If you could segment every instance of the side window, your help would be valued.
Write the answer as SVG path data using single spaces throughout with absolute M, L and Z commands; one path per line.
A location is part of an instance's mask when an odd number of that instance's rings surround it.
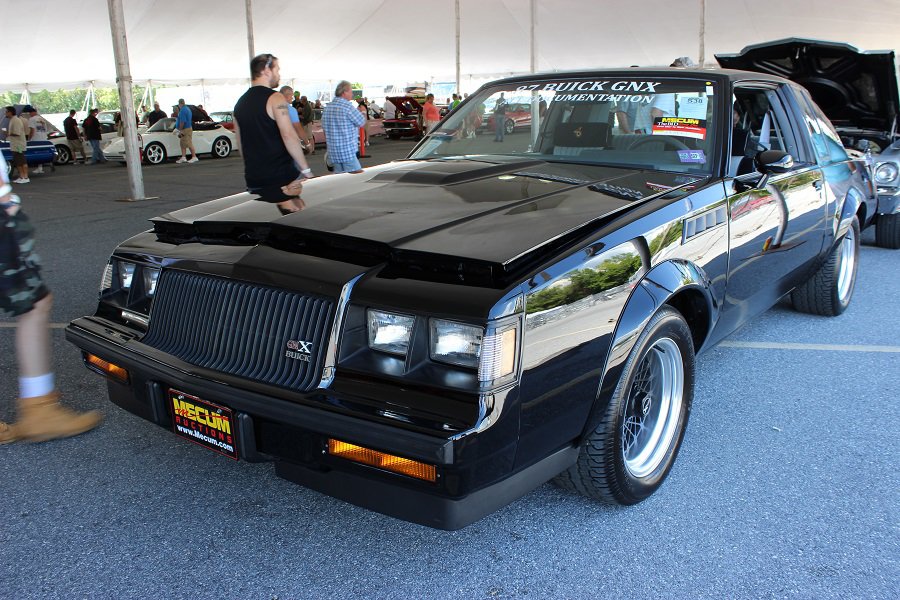
M 830 121 L 814 101 L 804 92 L 803 98 L 812 114 L 812 118 L 815 120 L 819 134 L 814 140 L 817 154 L 821 163 L 826 164 L 843 161 L 848 159 L 843 143 Z
M 788 115 L 774 88 L 746 88 L 736 87 L 733 98 L 731 156 L 729 170 L 730 175 L 743 175 L 752 169 L 752 158 L 761 150 L 778 150 L 789 153 L 796 159 L 803 160 L 805 153 L 798 145 Z

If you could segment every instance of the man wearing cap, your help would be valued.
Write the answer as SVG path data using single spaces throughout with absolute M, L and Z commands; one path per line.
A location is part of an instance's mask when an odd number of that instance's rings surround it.
M 166 113 L 163 111 L 161 109 L 158 102 L 154 102 L 154 110 L 148 113 L 147 118 L 148 125 L 151 126 L 161 119 L 166 117 Z
M 38 111 L 31 105 L 26 105 L 23 110 L 23 115 L 28 115 L 28 122 L 29 132 L 27 137 L 29 141 L 48 141 L 48 134 L 47 123 L 45 119 L 38 115 Z M 34 174 L 43 174 L 43 165 L 41 164 L 31 171 Z
M 92 161 L 88 164 L 105 163 L 107 161 L 100 147 L 100 143 L 102 139 L 102 133 L 99 121 L 97 118 L 98 108 L 92 108 L 89 113 L 82 123 L 85 136 L 91 145 L 92 151 Z
M 195 163 L 199 161 L 192 139 L 192 126 L 193 116 L 190 108 L 187 107 L 183 98 L 178 100 L 179 110 L 176 122 L 176 129 L 180 139 L 181 156 L 175 163 Z M 186 153 L 189 148 L 191 152 L 191 159 L 186 159 Z
M 5 108 L 6 114 L 9 120 L 7 125 L 6 138 L 10 145 L 13 166 L 17 169 L 19 176 L 14 182 L 20 184 L 29 183 L 28 170 L 27 162 L 25 156 L 27 141 L 28 126 L 26 121 L 16 115 L 14 106 L 9 106 Z

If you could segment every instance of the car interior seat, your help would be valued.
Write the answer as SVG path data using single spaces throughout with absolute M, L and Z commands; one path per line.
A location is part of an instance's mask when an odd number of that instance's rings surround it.
M 577 156 L 585 151 L 594 150 L 601 150 L 609 146 L 610 128 L 609 123 L 601 122 L 571 122 L 558 124 L 553 135 L 553 154 L 560 156 Z

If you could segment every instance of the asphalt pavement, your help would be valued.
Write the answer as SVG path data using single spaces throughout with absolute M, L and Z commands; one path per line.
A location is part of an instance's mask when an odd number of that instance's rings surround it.
M 900 325 L 895 312 L 900 291 L 900 252 L 874 247 L 872 230 L 864 231 L 856 293 L 846 314 L 833 319 L 797 314 L 782 302 L 699 358 L 694 407 L 681 453 L 664 487 L 647 501 L 629 508 L 607 507 L 549 484 L 457 533 L 438 531 L 378 515 L 276 478 L 271 465 L 235 462 L 183 440 L 108 403 L 104 380 L 82 367 L 78 351 L 65 341 L 62 328 L 69 320 L 93 312 L 103 265 L 118 242 L 149 227 L 149 217 L 243 190 L 242 160 L 234 157 L 145 168 L 146 193 L 158 199 L 130 203 L 126 169 L 117 165 L 63 166 L 17 189 L 37 229 L 37 243 L 55 299 L 53 314 L 54 365 L 66 403 L 80 409 L 101 409 L 106 419 L 99 429 L 74 439 L 0 447 L 0 598 L 328 598 L 896 598 L 900 587 Z M 0 419 L 11 420 L 16 389 L 12 320 L 0 320 Z M 364 167 L 403 157 L 413 144 L 376 139 Z M 316 174 L 326 174 L 319 153 L 310 161 Z

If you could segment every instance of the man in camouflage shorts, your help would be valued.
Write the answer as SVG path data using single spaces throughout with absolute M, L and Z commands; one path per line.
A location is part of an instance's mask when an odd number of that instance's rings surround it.
M 39 258 L 34 251 L 33 228 L 25 213 L 20 210 L 19 198 L 11 193 L 5 161 L 0 154 L 0 317 L 16 317 L 16 350 L 19 372 L 18 421 L 12 426 L 0 420 L 0 444 L 20 440 L 36 442 L 81 434 L 97 426 L 102 418 L 96 411 L 80 414 L 60 405 L 50 358 L 49 320 L 52 296 L 41 278 Z

